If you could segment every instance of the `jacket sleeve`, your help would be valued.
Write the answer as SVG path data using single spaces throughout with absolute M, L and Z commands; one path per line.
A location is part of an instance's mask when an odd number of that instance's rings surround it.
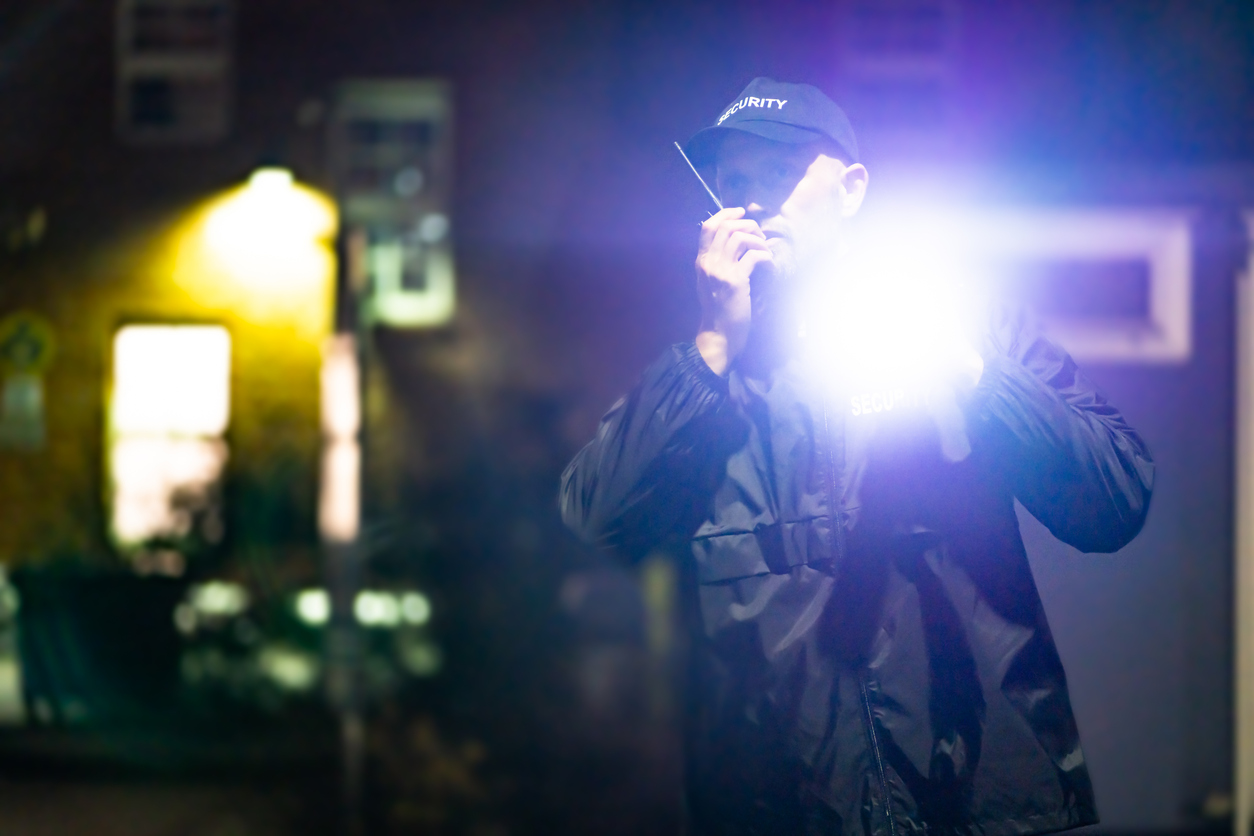
M 563 521 L 586 542 L 639 554 L 668 535 L 700 499 L 697 490 L 710 469 L 720 430 L 729 414 L 727 382 L 710 370 L 692 343 L 674 345 L 647 370 L 633 391 L 616 403 L 603 418 L 593 440 L 580 451 L 561 476 L 560 505 Z
M 985 369 L 970 406 L 975 442 L 990 442 L 997 466 L 1004 469 L 1017 499 L 1059 539 L 1084 552 L 1114 552 L 1130 542 L 1140 531 L 1148 511 L 1155 469 L 1147 446 L 1120 414 L 1079 370 L 1070 356 L 1027 325 L 1023 316 L 1002 311 L 995 316 L 984 351 Z

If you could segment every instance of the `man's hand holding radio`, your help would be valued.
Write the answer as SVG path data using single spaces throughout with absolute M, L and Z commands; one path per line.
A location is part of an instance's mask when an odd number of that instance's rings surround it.
M 761 263 L 772 264 L 774 257 L 759 223 L 746 217 L 745 208 L 726 207 L 702 224 L 695 267 L 702 318 L 695 345 L 710 369 L 723 376 L 747 343 L 752 323 L 751 276 Z M 928 343 L 919 347 L 921 353 L 907 364 L 930 381 L 927 408 L 937 428 L 943 456 L 950 461 L 961 461 L 971 453 L 961 403 L 974 389 L 983 373 L 983 359 L 969 344 L 952 334 L 932 335 L 923 330 L 915 335 Z M 863 335 L 854 340 L 864 351 L 879 339 L 901 342 L 900 318 L 892 314 L 897 302 L 886 308 L 878 297 L 868 310 L 860 304 L 852 322 L 844 323 L 852 328 L 848 336 Z M 843 361 L 857 363 L 854 353 Z M 897 351 L 899 361 L 907 359 Z
M 750 291 L 750 277 L 757 265 L 773 260 L 765 235 L 757 222 L 746 218 L 744 208 L 728 207 L 711 216 L 702 226 L 695 266 L 702 317 L 696 345 L 704 360 L 715 373 L 725 375 L 731 363 L 745 347 L 751 325 L 752 309 Z

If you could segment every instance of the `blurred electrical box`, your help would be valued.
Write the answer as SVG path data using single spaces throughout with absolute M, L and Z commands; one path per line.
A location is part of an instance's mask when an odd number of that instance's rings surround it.
M 434 327 L 450 321 L 455 308 L 455 275 L 451 243 L 450 210 L 453 174 L 453 137 L 451 88 L 444 80 L 352 80 L 338 87 L 330 122 L 329 145 L 347 248 L 347 267 L 351 282 L 365 302 L 362 312 L 368 321 L 395 327 Z
M 222 139 L 229 132 L 232 106 L 233 12 L 231 0 L 118 0 L 115 39 L 116 72 L 115 125 L 119 139 L 132 144 L 206 144 Z

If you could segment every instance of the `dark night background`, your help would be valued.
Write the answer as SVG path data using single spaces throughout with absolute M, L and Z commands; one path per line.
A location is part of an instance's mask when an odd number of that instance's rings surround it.
M 345 78 L 440 77 L 453 83 L 456 139 L 452 216 L 458 276 L 458 313 L 452 325 L 432 331 L 377 330 L 368 371 L 381 394 L 366 413 L 379 445 L 366 447 L 365 527 L 371 579 L 412 581 L 430 592 L 445 665 L 437 676 L 391 688 L 369 708 L 366 824 L 370 833 L 674 833 L 680 810 L 673 678 L 683 646 L 666 640 L 637 584 L 639 572 L 575 543 L 556 517 L 557 476 L 608 407 L 667 344 L 691 338 L 697 310 L 690 285 L 695 227 L 708 202 L 671 146 L 711 121 L 754 75 L 813 82 L 846 102 L 872 176 L 869 203 L 926 182 L 936 195 L 969 205 L 1190 207 L 1194 212 L 1193 355 L 1182 365 L 1085 364 L 1090 374 L 1146 437 L 1160 465 L 1154 505 L 1144 534 L 1117 556 L 1075 554 L 1024 514 L 1024 535 L 1067 673 L 1107 832 L 1219 831 L 1232 826 L 1235 283 L 1248 253 L 1240 212 L 1254 203 L 1254 4 L 1213 0 L 967 0 L 946 4 L 957 31 L 939 88 L 882 94 L 850 73 L 844 55 L 874 34 L 876 2 L 425 2 L 421 0 L 238 0 L 233 125 L 225 140 L 203 147 L 129 147 L 114 138 L 114 4 L 103 0 L 0 0 L 0 233 L 42 206 L 49 229 L 37 245 L 0 251 L 0 314 L 25 307 L 47 312 L 64 345 L 49 392 L 50 440 L 45 453 L 0 455 L 0 529 L 42 501 L 22 475 L 76 467 L 58 448 L 99 452 L 110 294 L 124 292 L 128 246 L 190 202 L 242 181 L 261 160 L 280 160 L 302 181 L 330 189 L 324 125 L 308 115 Z M 261 718 L 130 721 L 117 727 L 9 729 L 0 734 L 0 833 L 240 834 L 338 832 L 337 739 L 330 712 L 313 703 Z M 295 464 L 227 494 L 237 552 L 250 536 L 287 544 L 276 556 L 315 548 L 310 465 Z M 8 546 L 0 561 L 32 571 L 66 562 L 108 572 L 120 565 L 105 542 L 99 499 L 89 492 L 52 513 L 88 532 L 68 555 L 54 534 Z M 80 414 L 79 429 L 58 430 L 57 410 Z

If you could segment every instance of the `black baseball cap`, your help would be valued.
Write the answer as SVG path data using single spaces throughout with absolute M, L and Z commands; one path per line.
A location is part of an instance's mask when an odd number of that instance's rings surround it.
M 763 76 L 752 80 L 737 99 L 725 107 L 714 124 L 701 130 L 688 141 L 685 150 L 695 165 L 712 165 L 719 144 L 729 131 L 741 131 L 779 142 L 797 144 L 828 140 L 838 147 L 843 162 L 850 164 L 858 162 L 858 148 L 853 129 L 844 111 L 824 93 L 812 85 L 781 82 Z

